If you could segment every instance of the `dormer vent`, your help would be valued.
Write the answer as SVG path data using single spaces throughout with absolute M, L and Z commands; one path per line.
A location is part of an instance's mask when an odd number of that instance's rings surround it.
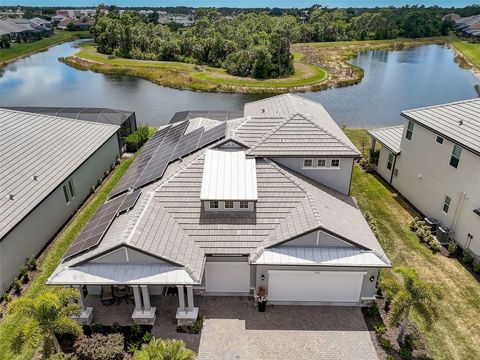
M 14 195 L 12 194 L 10 194 L 9 197 L 10 200 L 14 200 Z
M 463 120 L 462 119 L 458 121 L 459 125 L 459 126 L 463 125 Z

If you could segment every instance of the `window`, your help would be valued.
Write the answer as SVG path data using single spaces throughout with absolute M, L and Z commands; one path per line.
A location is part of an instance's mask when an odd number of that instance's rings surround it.
M 75 197 L 75 191 L 73 182 L 70 178 L 67 183 L 63 185 L 63 190 L 65 199 L 67 204 L 69 204 L 71 200 Z
M 326 159 L 318 159 L 317 162 L 317 166 L 320 167 L 326 167 Z
M 389 156 L 387 164 L 387 168 L 388 170 L 392 170 L 394 158 L 394 155 L 390 153 Z
M 458 168 L 458 166 L 460 158 L 462 152 L 462 148 L 457 145 L 454 145 L 451 156 L 450 161 L 450 165 L 455 168 Z
M 445 213 L 448 213 L 451 201 L 451 198 L 446 195 L 445 196 L 443 204 L 442 209 Z
M 232 209 L 234 208 L 234 204 L 233 201 L 225 201 L 224 204 L 225 209 Z
M 210 201 L 209 204 L 209 208 L 212 209 L 217 209 L 219 208 L 219 204 L 218 201 Z
M 440 136 L 436 136 L 436 142 L 439 144 L 443 144 L 444 139 L 442 139 L 444 138 Z
M 339 159 L 331 159 L 331 167 L 339 167 L 340 161 Z
M 409 140 L 411 140 L 413 135 L 414 123 L 411 121 L 409 121 L 407 126 L 406 137 Z
M 306 167 L 313 167 L 313 159 L 304 159 L 304 163 L 303 166 Z
M 249 207 L 248 201 L 240 201 L 239 207 L 241 208 L 239 209 L 248 209 Z

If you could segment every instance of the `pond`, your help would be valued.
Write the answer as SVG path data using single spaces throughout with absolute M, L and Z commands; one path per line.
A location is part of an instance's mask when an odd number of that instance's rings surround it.
M 59 45 L 6 66 L 0 72 L 0 106 L 50 106 L 105 107 L 134 110 L 139 123 L 147 123 L 153 126 L 167 123 L 175 112 L 187 110 L 242 110 L 244 103 L 266 96 L 240 94 L 204 93 L 166 88 L 141 79 L 128 76 L 108 75 L 74 69 L 56 60 L 74 53 L 77 41 Z M 326 107 L 338 124 L 353 127 L 372 127 L 382 125 L 396 124 L 401 121 L 399 111 L 406 109 L 477 97 L 474 86 L 478 81 L 471 71 L 460 68 L 453 60 L 453 52 L 445 46 L 427 45 L 399 51 L 373 51 L 361 53 L 351 63 L 365 69 L 365 76 L 361 83 L 351 87 L 299 94 L 318 101 Z

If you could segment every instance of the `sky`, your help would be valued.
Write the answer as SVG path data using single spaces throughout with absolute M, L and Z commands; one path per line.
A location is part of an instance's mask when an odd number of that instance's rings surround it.
M 4 0 L 0 0 L 0 5 L 9 5 L 13 6 L 18 4 L 26 6 L 95 6 L 102 2 L 110 5 L 125 6 L 136 6 L 140 7 L 145 6 L 157 7 L 166 6 L 181 6 L 204 7 L 210 6 L 219 7 L 271 7 L 290 8 L 294 7 L 303 8 L 308 7 L 314 4 L 321 4 L 331 8 L 336 7 L 365 7 L 388 6 L 397 6 L 421 4 L 426 5 L 437 5 L 443 7 L 462 7 L 476 3 L 480 3 L 480 0 L 419 0 L 415 1 L 403 0 L 328 0 L 324 1 L 316 0 L 102 0 Z

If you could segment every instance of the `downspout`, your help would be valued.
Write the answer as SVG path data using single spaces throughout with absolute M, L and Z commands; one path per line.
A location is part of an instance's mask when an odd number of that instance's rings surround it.
M 352 159 L 352 163 L 350 177 L 349 187 L 348 192 L 348 196 L 351 196 L 351 189 L 353 173 L 353 169 L 355 161 L 355 159 Z
M 391 174 L 389 184 L 392 185 L 393 177 L 393 176 L 395 169 L 397 156 L 395 153 L 394 158 Z
M 462 191 L 460 194 L 460 197 L 457 205 L 455 211 L 453 219 L 450 227 L 452 234 L 454 234 L 456 229 L 456 226 L 460 217 L 464 201 L 467 196 L 466 192 Z M 465 243 L 467 249 L 469 244 Z

